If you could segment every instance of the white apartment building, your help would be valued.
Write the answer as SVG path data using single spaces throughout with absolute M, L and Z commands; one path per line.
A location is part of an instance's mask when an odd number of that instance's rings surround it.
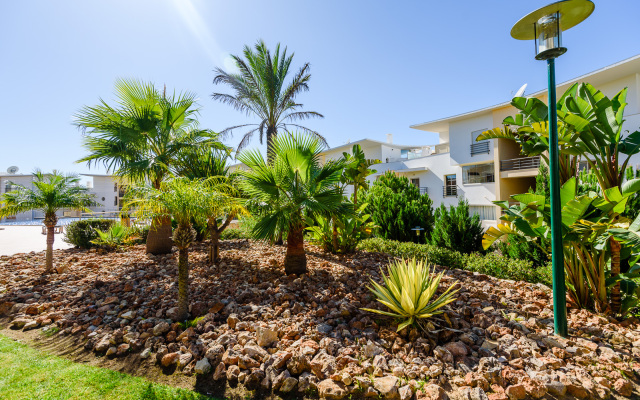
M 97 214 L 111 216 L 122 208 L 122 198 L 126 189 L 126 185 L 122 185 L 117 177 L 110 175 L 86 174 L 80 176 L 89 178 L 85 182 L 79 183 L 89 188 L 89 192 L 93 194 L 98 205 L 90 208 L 93 213 L 110 213 L 112 214 Z M 34 178 L 32 174 L 18 174 L 15 167 L 10 167 L 8 172 L 0 173 L 0 195 L 12 190 L 12 183 L 32 188 Z M 18 214 L 14 216 L 0 219 L 0 223 L 5 222 L 24 222 L 35 221 L 44 219 L 44 215 L 41 211 L 35 210 Z M 68 217 L 80 217 L 81 213 L 75 210 L 61 210 L 57 213 L 59 218 Z
M 479 214 L 485 227 L 496 224 L 501 209 L 492 202 L 498 200 L 509 200 L 511 195 L 526 192 L 530 187 L 534 188 L 541 157 L 522 157 L 517 143 L 504 139 L 476 142 L 476 138 L 482 131 L 502 126 L 503 118 L 518 113 L 509 101 L 500 104 L 469 112 L 410 126 L 417 130 L 438 133 L 439 144 L 408 146 L 394 144 L 391 135 L 387 135 L 387 142 L 366 139 L 329 149 L 323 153 L 323 161 L 340 157 L 343 151 L 350 152 L 353 144 L 360 144 L 367 158 L 378 159 L 383 163 L 370 167 L 378 172 L 368 178 L 373 181 L 382 173 L 390 171 L 406 177 L 423 192 L 428 193 L 436 208 L 441 204 L 449 205 L 456 204 L 459 196 L 464 196 L 469 202 L 470 212 Z M 559 84 L 557 88 L 558 97 L 574 82 L 589 82 L 610 98 L 627 86 L 627 105 L 625 111 L 625 131 L 631 132 L 640 129 L 640 55 L 631 58 Z M 547 90 L 542 90 L 525 96 L 547 100 Z M 640 163 L 640 155 L 634 155 L 629 165 L 637 168 Z

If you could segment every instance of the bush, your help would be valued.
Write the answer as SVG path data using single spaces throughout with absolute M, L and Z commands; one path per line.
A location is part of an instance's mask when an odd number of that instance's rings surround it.
M 434 229 L 431 236 L 431 244 L 436 246 L 458 251 L 467 254 L 474 252 L 482 252 L 482 245 L 483 229 L 478 215 L 469 216 L 469 204 L 464 198 L 460 198 L 457 206 L 451 206 L 448 211 L 443 203 L 435 212 L 435 222 Z
M 428 244 L 403 243 L 396 241 L 386 240 L 379 238 L 363 240 L 357 248 L 366 251 L 386 253 L 394 257 L 407 258 L 425 259 L 428 263 L 450 268 L 462 269 L 493 276 L 499 278 L 551 285 L 551 269 L 549 263 L 536 269 L 530 261 L 516 260 L 494 253 L 483 255 L 477 253 L 465 254 L 452 250 L 446 249 Z
M 97 229 L 105 231 L 115 224 L 115 220 L 105 219 L 86 219 L 88 220 L 83 220 L 71 222 L 66 228 L 63 240 L 64 241 L 77 247 L 87 249 L 95 246 L 90 242 L 98 237 Z
M 533 242 L 519 239 L 516 235 L 508 235 L 504 241 L 497 241 L 495 246 L 500 253 L 510 258 L 515 259 L 531 261 L 535 268 L 546 265 L 550 260 L 548 255 L 537 245 Z
M 370 204 L 367 210 L 371 215 L 373 221 L 378 227 L 377 231 L 383 238 L 402 241 L 424 242 L 430 238 L 434 222 L 432 201 L 426 193 L 421 195 L 418 188 L 411 184 L 407 177 L 399 177 L 391 172 L 387 172 L 376 181 L 365 193 L 361 202 Z M 423 234 L 419 237 L 411 229 L 417 226 L 424 228 Z
M 127 244 L 132 244 L 136 241 L 134 237 L 132 241 L 132 229 L 119 224 L 114 224 L 107 230 L 95 229 L 98 236 L 97 238 L 91 241 L 91 243 L 103 249 L 110 251 L 118 249 L 121 246 Z
M 242 239 L 250 239 L 251 237 L 250 233 L 248 233 L 244 230 L 240 228 L 227 228 L 221 233 L 220 238 L 221 240 Z

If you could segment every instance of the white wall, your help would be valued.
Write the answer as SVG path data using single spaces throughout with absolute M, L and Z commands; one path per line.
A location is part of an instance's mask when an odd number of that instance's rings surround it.
M 114 183 L 116 182 L 111 176 L 93 176 L 93 186 L 89 192 L 95 195 L 95 201 L 100 205 L 89 208 L 95 212 L 101 212 L 118 211 L 120 206 L 114 205 L 115 196 L 118 196 L 118 191 L 114 189 Z
M 493 143 L 489 140 L 489 153 L 479 154 L 471 156 L 470 148 L 471 144 L 477 143 L 474 137 L 472 141 L 472 132 L 480 130 L 489 129 L 493 129 L 493 117 L 489 111 L 484 115 L 467 119 L 460 121 L 452 122 L 449 127 L 449 137 L 451 161 L 451 165 L 457 165 L 481 163 L 492 161 L 494 157 L 493 152 Z

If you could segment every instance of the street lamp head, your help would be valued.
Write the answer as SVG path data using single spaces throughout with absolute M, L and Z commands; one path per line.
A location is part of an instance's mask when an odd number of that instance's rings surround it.
M 534 40 L 535 44 L 536 54 L 535 58 L 539 60 L 545 60 L 555 58 L 565 53 L 568 50 L 562 46 L 561 33 L 575 26 L 587 18 L 593 11 L 595 7 L 594 3 L 589 0 L 563 0 L 548 5 L 532 12 L 519 20 L 513 27 L 511 31 L 511 36 L 516 39 L 521 40 Z

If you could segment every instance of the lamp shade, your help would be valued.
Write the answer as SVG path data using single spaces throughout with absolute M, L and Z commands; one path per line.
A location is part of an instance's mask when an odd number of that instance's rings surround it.
M 595 7 L 594 3 L 589 0 L 563 0 L 548 5 L 532 12 L 522 18 L 515 24 L 511 30 L 511 36 L 516 39 L 521 40 L 535 40 L 536 52 L 536 59 L 545 59 L 554 58 L 565 53 L 567 49 L 562 46 L 561 33 L 575 26 L 587 18 L 593 11 Z

